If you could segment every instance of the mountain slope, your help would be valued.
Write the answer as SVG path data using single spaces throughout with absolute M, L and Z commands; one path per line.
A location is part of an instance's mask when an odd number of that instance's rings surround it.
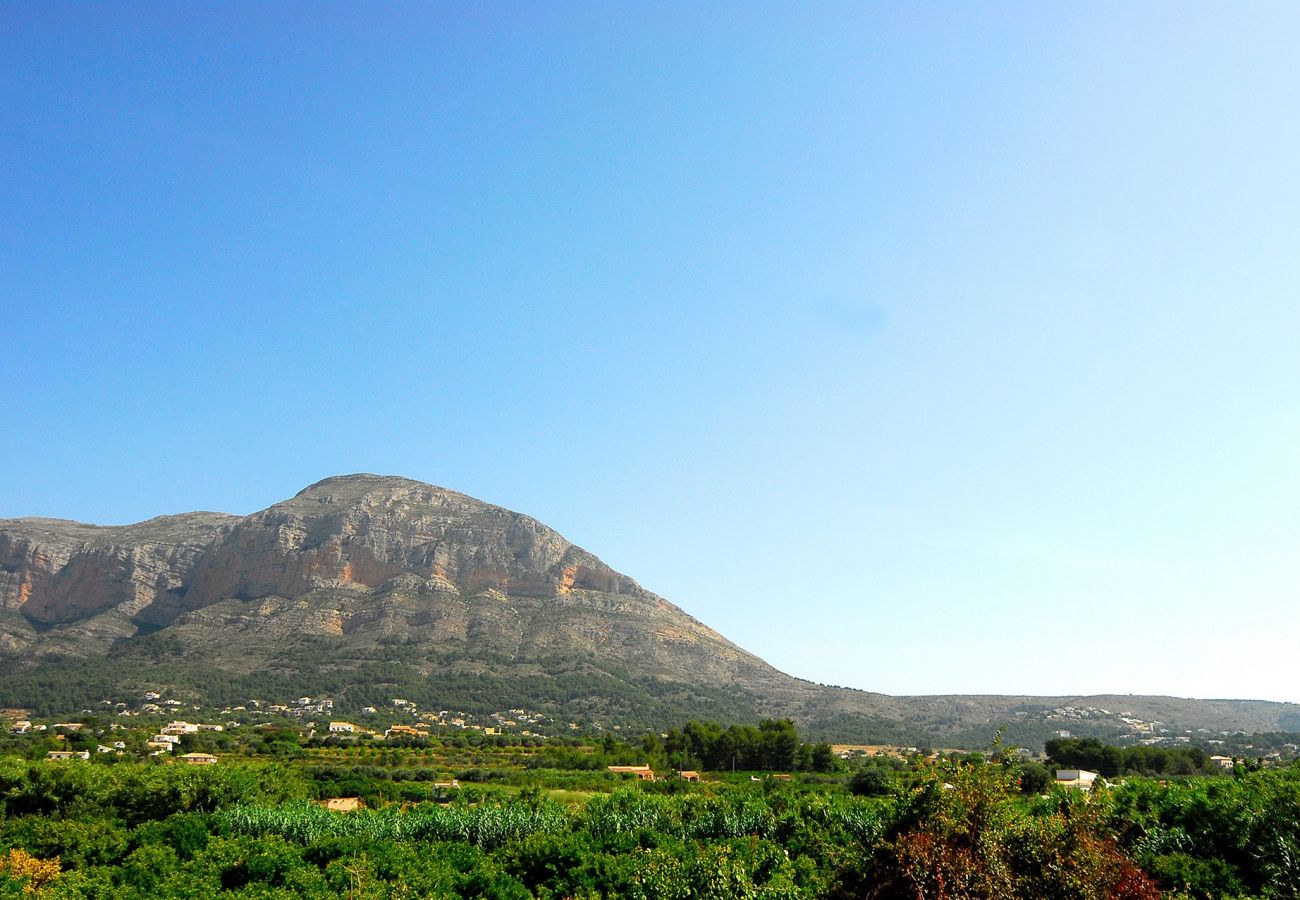
M 741 719 L 764 714 L 788 715 L 827 734 L 898 740 L 958 738 L 985 742 L 999 721 L 1049 721 L 1052 708 L 1080 704 L 1079 698 L 893 697 L 814 685 L 781 673 L 534 519 L 462 494 L 403 478 L 356 475 L 325 479 L 288 500 L 246 517 L 194 512 L 116 528 L 45 519 L 0 520 L 0 669 L 6 676 L 0 704 L 33 705 L 42 684 L 74 682 L 83 697 L 154 684 L 186 685 L 196 696 L 238 698 L 280 691 L 335 694 L 344 708 L 402 692 L 472 703 L 545 704 L 568 715 L 583 713 L 645 726 L 690 716 Z M 1253 731 L 1282 727 L 1297 710 L 1286 705 L 1171 700 L 1142 708 L 1146 712 L 1174 709 L 1185 720 Z M 1145 698 L 1114 698 L 1110 705 L 1130 711 Z
M 15 669 L 52 656 L 85 658 L 150 652 L 164 646 L 192 667 L 238 675 L 312 669 L 370 671 L 377 665 L 399 663 L 425 676 L 440 672 L 538 678 L 553 670 L 604 675 L 680 690 L 759 692 L 798 684 L 530 517 L 451 491 L 400 478 L 359 475 L 326 479 L 281 503 L 243 518 L 208 513 L 169 517 L 127 527 L 99 527 L 52 520 L 23 519 L 0 522 L 0 607 L 19 614 L 0 617 L 0 648 Z

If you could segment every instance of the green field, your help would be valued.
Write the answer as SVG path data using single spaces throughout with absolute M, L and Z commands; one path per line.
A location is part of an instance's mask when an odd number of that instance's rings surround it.
M 0 897 L 308 897 L 961 898 L 1296 897 L 1300 892 L 1300 768 L 1294 765 L 1164 781 L 1134 776 L 1088 795 L 1042 786 L 1043 766 L 1000 748 L 963 757 L 835 761 L 823 771 L 720 770 L 689 784 L 664 765 L 665 741 L 431 741 L 421 746 L 391 747 L 269 740 L 263 735 L 223 735 L 229 746 L 215 766 L 187 766 L 174 759 L 137 760 L 105 753 L 72 762 L 40 759 L 45 743 L 10 740 L 0 761 Z M 662 778 L 645 784 L 605 771 L 607 763 L 653 760 Z M 319 802 L 334 797 L 359 797 L 365 808 L 345 813 L 327 811 Z M 769 727 L 771 742 L 786 733 Z M 436 787 L 455 778 L 459 788 Z

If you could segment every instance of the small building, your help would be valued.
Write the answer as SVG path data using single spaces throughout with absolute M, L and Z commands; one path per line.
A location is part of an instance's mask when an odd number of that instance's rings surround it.
M 1060 786 L 1071 789 L 1091 790 L 1095 781 L 1098 777 L 1098 773 L 1085 770 L 1071 769 L 1056 770 L 1055 777 L 1055 783 Z
M 63 751 L 53 750 L 47 752 L 47 759 L 52 760 L 70 760 L 74 759 L 87 760 L 90 758 L 90 752 L 86 750 L 78 751 Z
M 364 808 L 364 803 L 357 797 L 343 797 L 339 798 L 331 798 L 321 801 L 321 805 L 329 811 L 343 813 L 354 812 Z
M 339 733 L 352 734 L 356 732 L 357 727 L 351 723 L 342 721 L 333 721 L 329 723 L 328 729 L 330 733 Z
M 655 776 L 649 765 L 642 765 L 640 766 L 607 766 L 608 771 L 615 774 L 627 774 L 634 775 L 641 780 L 648 781 L 655 781 Z
M 677 772 L 680 778 L 686 781 L 694 783 L 698 783 L 701 779 L 700 773 L 692 770 L 684 770 Z
M 433 802 L 444 803 L 449 802 L 453 797 L 454 793 L 460 788 L 459 782 L 454 778 L 449 781 L 438 781 L 433 783 L 430 798 Z
M 1235 765 L 1234 759 L 1229 756 L 1215 755 L 1210 757 L 1210 760 L 1222 769 L 1229 770 L 1233 769 Z
M 384 738 L 401 737 L 429 737 L 429 732 L 424 729 L 417 729 L 411 726 L 399 725 L 395 725 L 384 731 Z
M 771 780 L 788 782 L 792 781 L 792 775 L 785 773 L 773 773 L 767 776 Z
M 12 729 L 16 734 L 25 734 L 30 731 L 32 727 L 32 722 L 25 720 L 13 722 Z
M 195 724 L 184 721 L 174 721 L 160 729 L 161 734 L 174 735 L 192 734 L 198 732 L 199 726 Z
M 212 765 L 218 762 L 218 758 L 210 754 L 197 752 L 183 755 L 179 758 L 189 765 Z

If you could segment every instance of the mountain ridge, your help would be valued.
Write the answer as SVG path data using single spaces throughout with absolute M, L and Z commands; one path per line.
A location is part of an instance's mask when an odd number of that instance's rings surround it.
M 259 685 L 331 683 L 345 696 L 370 697 L 378 678 L 394 678 L 408 690 L 433 694 L 460 678 L 489 679 L 503 697 L 545 693 L 557 709 L 576 709 L 637 724 L 655 724 L 691 710 L 723 719 L 778 714 L 838 736 L 949 737 L 991 733 L 1000 722 L 1015 727 L 1032 714 L 1043 731 L 1056 708 L 1071 707 L 1087 697 L 937 695 L 901 697 L 814 684 L 781 672 L 532 517 L 448 489 L 402 477 L 358 474 L 324 478 L 285 500 L 245 516 L 207 512 L 160 516 L 129 525 L 105 526 L 34 517 L 0 520 L 0 670 L 13 685 L 40 672 L 81 671 L 90 683 L 146 682 L 153 672 L 196 683 L 194 690 L 255 690 Z M 1252 730 L 1300 729 L 1300 705 L 1262 702 L 1106 696 L 1113 706 L 1176 711 L 1186 722 Z M 23 707 L 21 691 L 13 687 L 0 702 Z

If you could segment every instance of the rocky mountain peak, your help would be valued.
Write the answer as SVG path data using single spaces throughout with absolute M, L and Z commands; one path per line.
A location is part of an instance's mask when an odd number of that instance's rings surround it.
M 415 581 L 434 593 L 473 596 L 489 591 L 512 597 L 562 598 L 576 592 L 595 591 L 648 602 L 652 595 L 535 519 L 454 491 L 402 477 L 358 474 L 327 478 L 270 507 L 242 518 L 205 512 L 166 516 L 129 526 L 98 526 L 53 519 L 0 520 L 0 608 L 15 610 L 39 626 L 80 621 L 113 610 L 150 629 L 174 620 L 179 615 L 230 599 L 295 598 L 319 589 L 340 586 L 371 591 Z
M 49 520 L 0 520 L 0 653 L 95 655 L 146 633 L 162 631 L 194 652 L 210 653 L 234 640 L 241 650 L 227 662 L 239 667 L 279 654 L 287 641 L 317 638 L 339 642 L 340 653 L 372 658 L 398 640 L 408 656 L 474 667 L 491 658 L 495 665 L 534 667 L 541 658 L 608 659 L 658 677 L 685 678 L 696 675 L 729 681 L 741 671 L 772 674 L 772 669 L 533 518 L 441 487 L 399 477 L 357 474 L 323 479 L 284 501 L 243 517 L 191 513 L 115 529 Z
M 377 498 L 387 496 L 394 497 L 413 492 L 428 494 L 431 498 L 436 495 L 452 495 L 475 503 L 486 504 L 454 491 L 400 476 L 375 475 L 368 472 L 327 477 L 301 490 L 289 500 L 284 501 L 277 506 L 303 501 L 312 501 L 325 504 L 349 504 L 361 501 L 368 497 Z
M 557 596 L 579 588 L 642 596 L 644 592 L 632 581 L 530 517 L 443 488 L 403 478 L 362 474 L 329 478 L 308 487 L 290 499 L 243 518 L 200 564 L 193 577 L 195 601 L 201 605 L 227 597 L 296 596 L 323 585 L 345 583 L 377 588 L 403 573 L 440 581 L 471 595 L 491 588 L 510 595 Z

